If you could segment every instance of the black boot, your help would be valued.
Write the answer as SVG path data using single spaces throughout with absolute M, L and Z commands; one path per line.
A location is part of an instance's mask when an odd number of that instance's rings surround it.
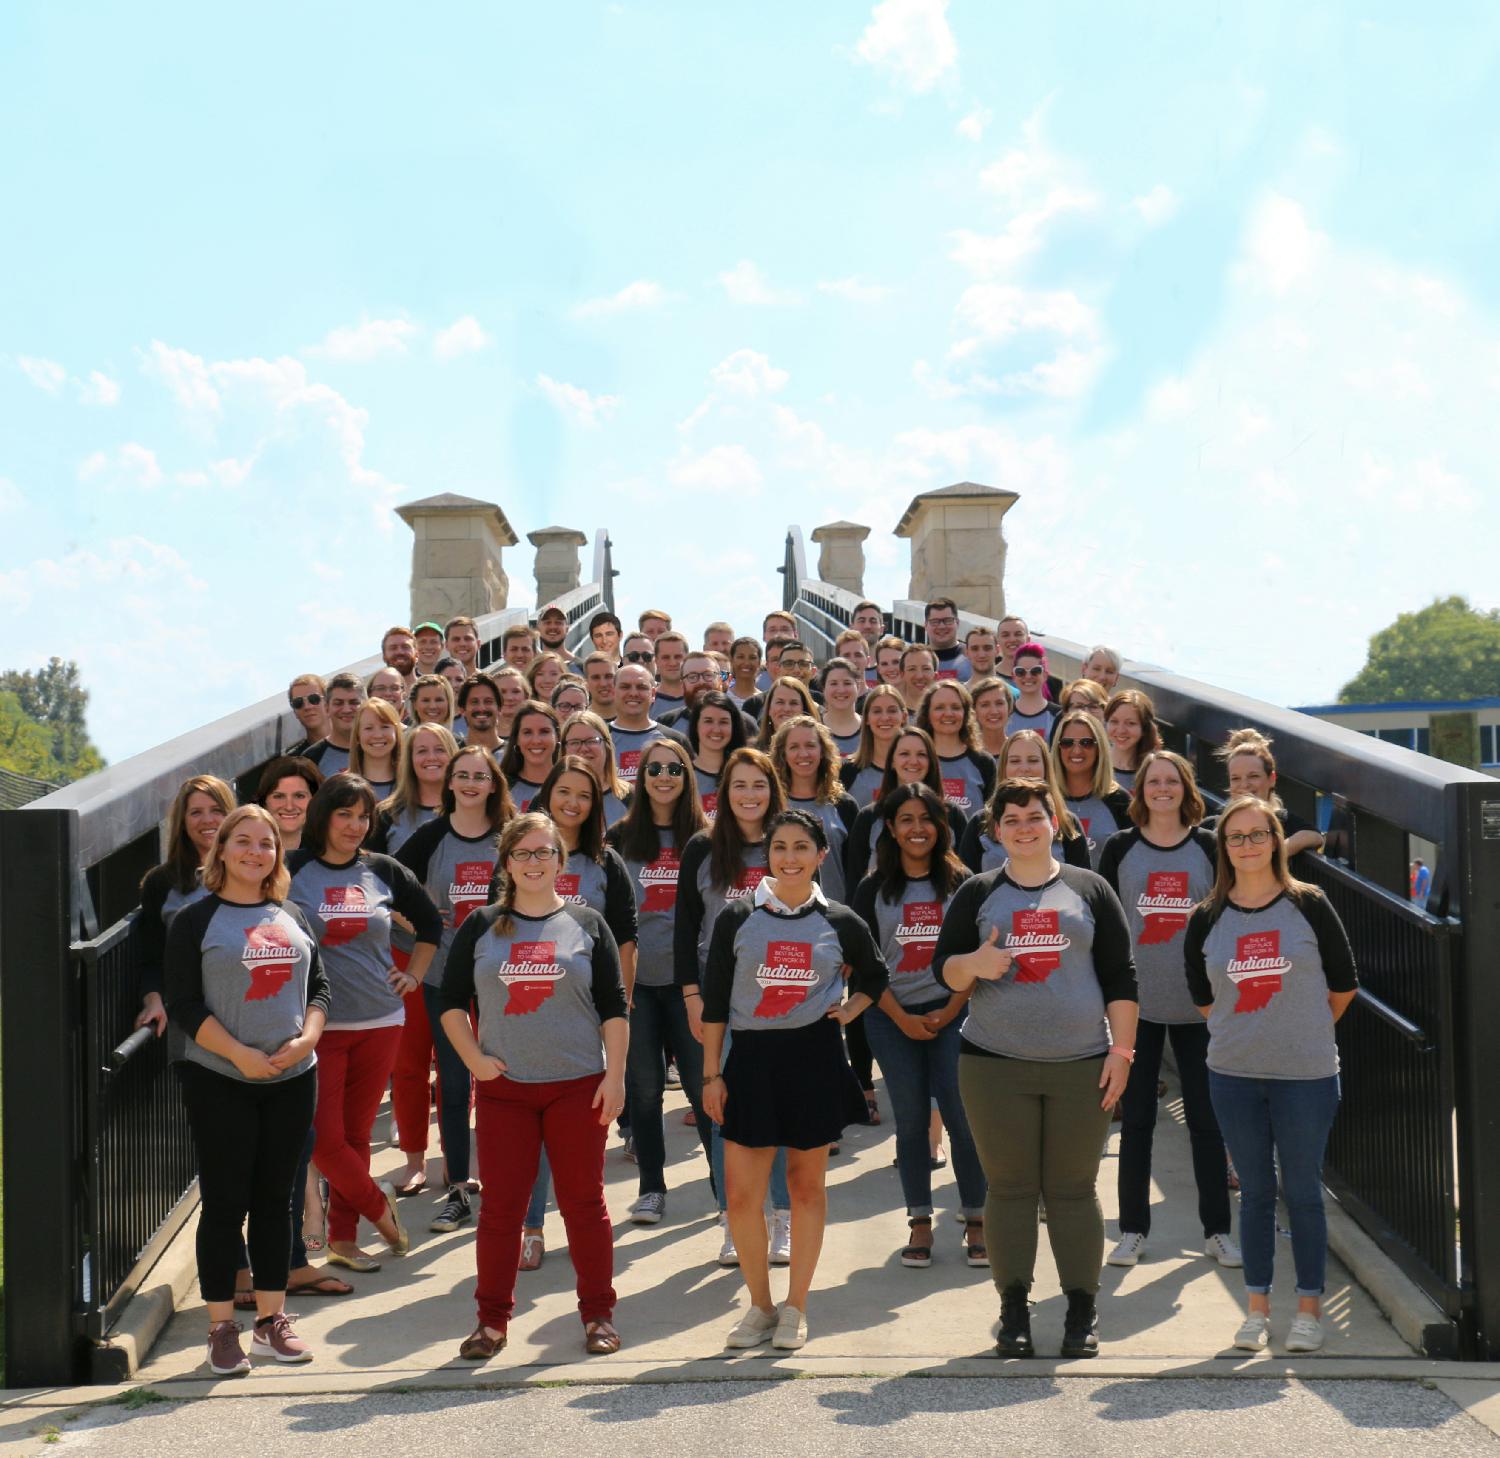
M 1074 1290 L 1066 1293 L 1068 1304 L 1060 1356 L 1066 1358 L 1090 1358 L 1098 1355 L 1096 1297 L 1090 1292 Z
M 1000 1323 L 996 1346 L 997 1354 L 1006 1357 L 1032 1357 L 1034 1353 L 1031 1334 L 1028 1289 L 1020 1283 L 1015 1283 L 1003 1289 Z

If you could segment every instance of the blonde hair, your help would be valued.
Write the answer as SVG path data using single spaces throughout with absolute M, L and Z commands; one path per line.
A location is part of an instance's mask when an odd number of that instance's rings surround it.
M 1094 679 L 1078 678 L 1065 685 L 1058 698 L 1059 705 L 1065 708 L 1070 707 L 1069 700 L 1074 694 L 1082 694 L 1098 712 L 1102 716 L 1109 701 L 1108 692 Z
M 201 883 L 211 894 L 221 891 L 227 878 L 223 857 L 228 839 L 239 825 L 248 820 L 258 821 L 270 829 L 275 850 L 275 857 L 272 869 L 261 882 L 260 895 L 267 900 L 284 902 L 290 887 L 290 877 L 284 862 L 280 830 L 273 816 L 259 805 L 247 805 L 231 811 L 220 825 L 203 866 Z
M 595 772 L 604 792 L 611 793 L 622 803 L 628 800 L 631 790 L 620 777 L 615 757 L 612 733 L 608 723 L 592 709 L 584 709 L 571 714 L 562 724 L 559 739 L 559 758 L 570 753 L 565 744 L 568 728 L 577 723 L 582 723 L 596 731 L 604 741 L 603 748 L 605 765 L 602 776 Z
M 1232 759 L 1241 755 L 1250 755 L 1259 761 L 1274 785 L 1276 777 L 1276 762 L 1271 749 L 1271 740 L 1257 729 L 1247 726 L 1233 731 L 1224 745 L 1214 751 L 1215 757 L 1225 764 L 1226 771 Z M 1267 801 L 1279 813 L 1285 806 L 1273 787 Z
M 456 710 L 453 687 L 450 681 L 442 674 L 433 673 L 420 676 L 413 683 L 407 700 L 414 727 L 420 727 L 425 724 L 438 723 L 451 731 Z M 421 691 L 433 687 L 440 687 L 444 694 L 446 706 L 445 716 L 441 721 L 423 720 L 417 717 L 416 699 Z
M 357 710 L 348 758 L 348 769 L 352 773 L 368 780 L 363 761 L 363 750 L 359 733 L 360 718 L 367 712 L 373 712 L 393 729 L 397 736 L 392 751 L 392 758 L 398 770 L 402 746 L 401 738 L 403 730 L 401 718 L 394 706 L 384 699 L 366 698 Z
M 799 698 L 801 705 L 796 715 L 817 719 L 818 711 L 809 686 L 800 679 L 788 675 L 777 678 L 766 692 L 760 725 L 754 746 L 764 752 L 769 753 L 776 727 L 773 723 L 770 710 L 772 698 L 780 688 L 787 687 Z
M 439 723 L 427 722 L 416 725 L 405 737 L 401 745 L 393 793 L 376 808 L 393 818 L 421 807 L 421 788 L 415 772 L 414 759 L 415 740 L 423 733 L 435 735 L 445 750 L 450 762 L 458 752 L 457 742 L 450 729 Z
M 1012 775 L 1008 769 L 1008 760 L 1013 748 L 1028 742 L 1034 742 L 1040 750 L 1043 768 L 1042 780 L 1047 786 L 1058 823 L 1060 836 L 1065 840 L 1070 840 L 1081 834 L 1081 828 L 1067 804 L 1046 740 L 1036 730 L 1024 729 L 1007 738 L 997 762 L 996 786 L 1008 779 L 1031 778 Z M 980 828 L 994 839 L 993 801 L 985 810 Z
M 1068 723 L 1083 722 L 1096 740 L 1096 762 L 1088 795 L 1101 799 L 1121 788 L 1115 780 L 1103 723 L 1091 712 L 1076 709 L 1065 711 L 1057 721 L 1053 731 L 1051 755 L 1058 785 L 1066 795 L 1067 777 L 1060 758 L 1059 742 Z
M 1230 800 L 1218 817 L 1215 828 L 1216 874 L 1212 889 L 1201 904 L 1208 906 L 1215 917 L 1221 913 L 1235 886 L 1236 873 L 1228 853 L 1226 840 L 1228 823 L 1232 816 L 1247 808 L 1263 814 L 1273 842 L 1272 872 L 1279 886 L 1295 899 L 1314 892 L 1316 888 L 1293 877 L 1290 872 L 1285 832 L 1274 807 L 1267 801 L 1253 795 L 1242 795 Z
M 496 936 L 508 935 L 514 929 L 513 914 L 516 885 L 505 869 L 506 861 L 524 836 L 539 831 L 547 831 L 557 854 L 557 866 L 560 870 L 568 856 L 560 831 L 551 817 L 540 812 L 528 812 L 513 817 L 500 832 L 497 841 L 496 877 L 498 885 L 497 904 L 501 911 L 491 928 Z
M 824 805 L 837 801 L 844 791 L 839 772 L 841 757 L 831 734 L 821 722 L 809 715 L 797 715 L 785 721 L 775 733 L 770 750 L 772 763 L 790 802 L 792 791 L 792 777 L 787 755 L 786 741 L 793 730 L 806 729 L 814 733 L 820 744 L 820 760 L 813 797 L 815 804 Z

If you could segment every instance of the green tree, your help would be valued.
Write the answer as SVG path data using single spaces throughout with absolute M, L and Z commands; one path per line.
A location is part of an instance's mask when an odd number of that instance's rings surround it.
M 1371 637 L 1366 666 L 1339 691 L 1340 703 L 1428 700 L 1461 700 L 1500 695 L 1500 610 L 1477 611 L 1461 595 L 1436 600 L 1419 611 L 1401 614 L 1394 623 Z
M 6 767 L 60 784 L 79 779 L 104 767 L 104 760 L 90 740 L 87 732 L 86 717 L 89 695 L 81 684 L 77 663 L 53 657 L 44 669 L 29 671 L 10 670 L 0 674 L 0 695 L 12 697 L 23 716 L 40 728 L 46 738 L 49 766 L 46 772 L 26 768 L 3 757 Z M 7 752 L 0 747 L 0 758 Z
M 0 691 L 0 766 L 13 772 L 50 783 L 58 783 L 56 762 L 52 758 L 52 737 L 48 729 L 28 716 L 14 693 Z

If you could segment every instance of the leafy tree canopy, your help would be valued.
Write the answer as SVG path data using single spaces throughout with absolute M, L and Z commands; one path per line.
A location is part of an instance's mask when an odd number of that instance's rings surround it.
M 72 782 L 104 767 L 104 760 L 89 739 L 86 726 L 88 694 L 81 684 L 77 664 L 53 657 L 44 668 L 34 671 L 7 671 L 0 674 L 0 765 L 22 774 L 57 784 Z
M 1393 624 L 1371 637 L 1366 666 L 1339 691 L 1340 703 L 1428 700 L 1463 700 L 1500 695 L 1500 610 L 1477 611 L 1460 595 L 1437 600 L 1418 611 L 1401 614 Z

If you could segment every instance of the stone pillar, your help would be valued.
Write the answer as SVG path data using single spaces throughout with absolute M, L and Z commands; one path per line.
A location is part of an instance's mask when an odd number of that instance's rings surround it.
M 818 564 L 818 579 L 863 597 L 864 554 L 862 542 L 869 536 L 869 527 L 847 521 L 838 521 L 817 527 L 812 533 L 812 540 L 820 545 Z
M 450 493 L 444 493 L 396 507 L 397 512 L 412 529 L 415 535 L 411 584 L 411 622 L 444 621 L 456 615 L 481 616 L 507 607 L 509 583 L 502 564 L 502 550 L 519 540 L 498 505 Z
M 579 530 L 555 526 L 528 532 L 527 540 L 536 548 L 534 568 L 536 587 L 535 603 L 538 609 L 578 587 L 581 581 L 581 569 L 578 549 L 587 543 L 587 536 Z
M 910 599 L 924 602 L 940 596 L 950 596 L 962 610 L 997 619 L 1005 612 L 1003 584 L 1006 545 L 1001 526 L 1003 516 L 1019 498 L 1016 493 L 970 482 L 962 482 L 915 496 L 895 529 L 895 535 L 911 540 Z

